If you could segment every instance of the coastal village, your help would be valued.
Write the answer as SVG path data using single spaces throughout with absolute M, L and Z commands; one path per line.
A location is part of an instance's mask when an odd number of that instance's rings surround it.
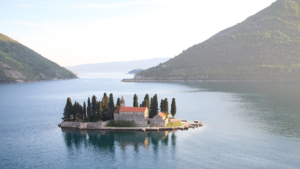
M 106 94 L 105 92 L 101 102 L 96 101 L 96 96 L 93 96 L 91 104 L 88 98 L 88 107 L 86 108 L 85 102 L 83 107 L 76 102 L 74 105 L 70 104 L 70 98 L 67 99 L 67 103 L 64 112 L 63 122 L 58 126 L 64 128 L 90 129 L 109 130 L 132 130 L 151 131 L 183 129 L 195 128 L 203 125 L 200 121 L 194 121 L 194 123 L 191 123 L 187 120 L 179 120 L 174 117 L 176 113 L 176 105 L 175 98 L 173 98 L 171 106 L 171 112 L 169 112 L 168 99 L 162 99 L 160 105 L 160 109 L 158 109 L 157 94 L 152 98 L 149 105 L 149 97 L 147 93 L 142 104 L 138 108 L 138 99 L 135 94 L 134 97 L 133 107 L 127 107 L 125 98 L 122 95 L 121 100 L 119 97 L 116 105 L 113 104 L 113 96 L 111 93 L 109 99 Z M 68 108 L 70 110 L 68 114 Z M 69 106 L 72 105 L 72 108 Z M 98 108 L 97 110 L 94 108 Z

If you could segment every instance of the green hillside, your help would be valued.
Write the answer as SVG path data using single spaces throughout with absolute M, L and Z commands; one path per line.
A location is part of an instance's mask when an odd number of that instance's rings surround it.
M 220 32 L 204 42 L 193 46 L 184 51 L 177 56 L 162 64 L 144 71 L 139 72 L 134 79 L 226 79 L 248 79 L 289 78 L 300 78 L 300 0 L 278 0 L 269 7 L 248 18 L 243 22 Z
M 42 81 L 41 80 L 66 79 L 76 78 L 76 76 L 70 71 L 47 59 L 30 49 L 16 41 L 0 33 L 0 83 L 17 82 Z

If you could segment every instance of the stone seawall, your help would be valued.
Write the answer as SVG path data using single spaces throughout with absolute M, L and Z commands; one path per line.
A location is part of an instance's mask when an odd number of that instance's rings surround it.
M 102 122 L 89 122 L 85 123 L 77 122 L 62 122 L 61 125 L 62 128 L 70 128 L 83 129 L 81 130 L 86 129 L 101 129 L 108 125 L 109 123 L 109 121 L 104 122 L 100 121 Z

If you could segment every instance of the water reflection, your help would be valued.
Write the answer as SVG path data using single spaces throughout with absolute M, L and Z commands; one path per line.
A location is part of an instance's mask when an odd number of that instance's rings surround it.
M 173 148 L 175 148 L 176 143 L 176 139 L 175 132 L 171 132 L 171 137 L 169 138 L 170 131 L 152 132 L 117 132 L 97 130 L 84 130 L 68 129 L 62 128 L 64 139 L 66 145 L 70 150 L 83 148 L 91 147 L 95 150 L 102 151 L 107 151 L 113 154 L 115 153 L 117 147 L 119 146 L 122 151 L 125 151 L 127 147 L 132 146 L 135 152 L 139 152 L 140 147 L 147 148 L 152 147 L 155 153 L 160 145 L 164 146 L 168 146 L 170 141 Z

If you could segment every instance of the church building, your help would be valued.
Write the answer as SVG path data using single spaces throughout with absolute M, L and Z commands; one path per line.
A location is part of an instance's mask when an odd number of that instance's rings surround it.
M 114 115 L 114 120 L 119 120 L 134 121 L 136 125 L 136 126 L 143 127 L 148 126 L 148 125 L 152 127 L 165 127 L 168 123 L 170 115 L 167 116 L 163 113 L 162 112 L 155 116 L 154 118 L 150 119 L 149 116 L 149 111 L 147 107 L 126 107 L 126 101 L 124 97 L 123 95 L 120 101 L 120 110 L 115 110 Z
M 120 101 L 120 110 L 116 110 L 114 113 L 114 120 L 122 120 L 131 121 L 135 121 L 136 125 L 142 127 L 147 126 L 149 115 L 149 111 L 147 107 L 124 107 L 126 106 L 126 102 L 124 97 L 123 95 Z

